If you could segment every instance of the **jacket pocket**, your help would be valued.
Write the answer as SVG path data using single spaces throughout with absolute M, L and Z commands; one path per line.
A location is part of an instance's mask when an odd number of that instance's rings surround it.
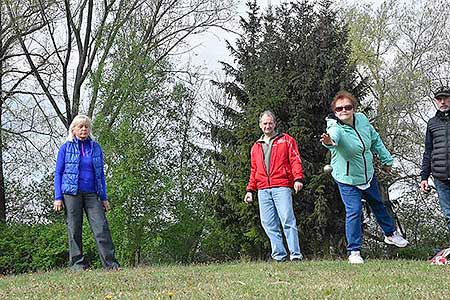
M 346 176 L 349 176 L 349 166 L 350 162 L 348 161 L 347 160 L 346 171 Z

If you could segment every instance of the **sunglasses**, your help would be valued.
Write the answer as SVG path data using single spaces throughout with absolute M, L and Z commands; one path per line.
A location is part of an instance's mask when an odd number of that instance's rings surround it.
M 346 111 L 350 111 L 353 110 L 354 106 L 353 108 L 353 105 L 346 105 L 344 106 L 339 106 L 335 107 L 335 111 L 338 112 L 340 112 L 344 110 Z

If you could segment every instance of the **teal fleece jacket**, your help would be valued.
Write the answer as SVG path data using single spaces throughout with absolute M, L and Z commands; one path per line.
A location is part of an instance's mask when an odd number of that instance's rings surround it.
M 331 166 L 333 167 L 332 176 L 338 182 L 354 186 L 368 183 L 374 173 L 373 158 L 374 153 L 378 155 L 383 165 L 391 166 L 393 162 L 393 158 L 383 143 L 379 135 L 364 114 L 360 113 L 354 113 L 354 126 L 347 125 L 333 116 L 326 117 L 327 125 L 327 131 L 335 145 L 323 145 L 331 151 Z

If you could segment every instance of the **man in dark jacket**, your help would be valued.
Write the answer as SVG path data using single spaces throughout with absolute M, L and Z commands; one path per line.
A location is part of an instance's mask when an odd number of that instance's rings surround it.
M 279 262 L 287 260 L 288 254 L 283 243 L 281 224 L 288 245 L 290 260 L 299 260 L 303 258 L 300 251 L 297 226 L 292 204 L 292 188 L 297 192 L 303 188 L 303 175 L 301 159 L 295 139 L 288 135 L 275 132 L 276 123 L 274 114 L 270 111 L 264 111 L 260 117 L 259 125 L 263 133 L 262 137 L 254 144 L 251 150 L 251 167 L 249 180 L 244 201 L 248 203 L 253 201 L 252 193 L 258 191 L 258 195 L 261 223 L 271 243 L 272 258 Z
M 424 193 L 429 191 L 428 179 L 431 173 L 437 191 L 441 209 L 447 221 L 447 226 L 450 232 L 450 87 L 442 86 L 434 94 L 435 100 L 438 110 L 435 116 L 428 121 L 427 125 L 425 141 L 425 150 L 423 156 L 421 176 L 421 189 Z

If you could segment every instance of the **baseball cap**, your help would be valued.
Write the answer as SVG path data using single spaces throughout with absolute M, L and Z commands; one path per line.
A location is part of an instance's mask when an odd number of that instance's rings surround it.
M 434 97 L 435 99 L 442 98 L 450 97 L 450 87 L 446 86 L 440 86 L 434 93 Z

